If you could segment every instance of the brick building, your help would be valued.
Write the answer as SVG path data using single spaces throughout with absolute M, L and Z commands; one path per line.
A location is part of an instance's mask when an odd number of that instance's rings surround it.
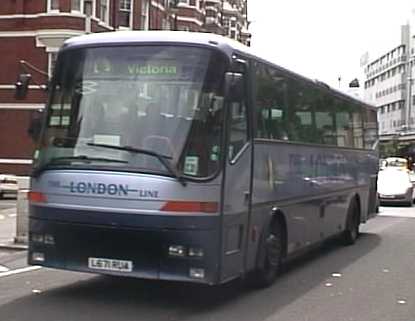
M 0 9 L 0 66 L 2 70 L 0 74 L 0 173 L 12 173 L 24 176 L 30 172 L 32 155 L 34 147 L 27 131 L 32 114 L 36 109 L 43 108 L 47 95 L 39 85 L 45 84 L 53 67 L 57 52 L 64 41 L 71 37 L 91 32 L 105 32 L 123 30 L 178 30 L 212 32 L 228 36 L 249 45 L 247 13 L 247 0 L 3 0 Z M 23 71 L 27 71 L 33 76 L 27 100 L 19 101 L 14 98 L 14 85 L 17 75 Z

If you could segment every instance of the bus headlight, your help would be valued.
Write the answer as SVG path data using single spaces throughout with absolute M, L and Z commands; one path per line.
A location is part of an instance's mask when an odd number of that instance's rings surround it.
M 170 246 L 169 247 L 169 256 L 180 257 L 184 257 L 186 254 L 186 248 L 184 246 L 176 245 L 172 245 Z
M 32 242 L 37 243 L 43 243 L 44 241 L 44 235 L 42 234 L 32 234 L 31 237 Z
M 44 253 L 38 252 L 33 252 L 32 254 L 32 258 L 33 262 L 43 262 L 45 261 L 45 257 Z
M 50 234 L 32 234 L 31 237 L 32 242 L 36 243 L 40 243 L 50 245 L 55 245 L 55 243 L 54 236 Z
M 47 234 L 46 234 L 44 236 L 44 243 L 50 245 L 55 245 L 55 241 L 53 235 Z
M 200 258 L 204 256 L 204 252 L 202 248 L 189 248 L 188 255 L 190 257 L 196 257 Z
M 204 279 L 205 275 L 205 270 L 200 268 L 190 268 L 190 273 L 189 273 L 191 278 L 200 279 Z

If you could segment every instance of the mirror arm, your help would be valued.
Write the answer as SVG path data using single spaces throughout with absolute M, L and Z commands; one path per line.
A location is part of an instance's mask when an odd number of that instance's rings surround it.
M 44 76 L 49 80 L 49 74 L 46 72 L 40 69 L 28 62 L 24 60 L 20 60 L 19 62 L 21 69 L 24 72 L 22 73 L 30 74 L 30 70 L 32 70 Z M 46 91 L 48 90 L 48 85 L 46 84 L 42 84 L 34 82 L 32 77 L 32 82 L 33 80 L 34 84 L 38 86 L 38 88 L 43 90 Z
M 29 73 L 28 70 L 28 68 L 32 69 L 32 70 L 37 72 L 42 75 L 47 76 L 45 77 L 49 78 L 49 74 L 46 72 L 40 69 L 35 66 L 24 60 L 20 60 L 19 62 L 21 67 L 25 73 Z

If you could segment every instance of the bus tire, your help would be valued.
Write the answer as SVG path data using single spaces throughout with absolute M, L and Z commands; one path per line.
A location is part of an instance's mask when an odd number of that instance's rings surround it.
M 359 236 L 360 219 L 360 215 L 358 206 L 356 200 L 354 200 L 350 203 L 347 216 L 346 227 L 345 231 L 343 233 L 342 241 L 344 245 L 353 245 L 356 241 Z
M 264 288 L 273 284 L 279 273 L 283 255 L 283 233 L 281 224 L 277 220 L 273 220 L 269 228 L 264 237 L 261 250 L 263 254 L 260 256 L 262 261 L 256 269 L 248 275 L 247 282 L 249 286 L 256 288 Z

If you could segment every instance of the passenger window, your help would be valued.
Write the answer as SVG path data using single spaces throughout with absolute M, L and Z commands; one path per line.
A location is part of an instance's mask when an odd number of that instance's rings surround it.
M 357 148 L 363 148 L 363 125 L 362 114 L 357 111 L 352 113 L 352 125 L 353 137 L 354 147 Z
M 310 143 L 320 143 L 320 137 L 315 127 L 316 118 L 314 111 L 318 94 L 316 91 L 301 83 L 292 80 L 289 84 L 291 90 L 289 97 L 289 114 L 287 118 L 287 123 L 289 127 L 289 136 L 291 141 Z
M 377 115 L 375 110 L 367 110 L 365 114 L 364 115 L 364 144 L 366 149 L 376 149 L 377 147 L 377 134 L 378 130 L 377 121 Z
M 353 134 L 351 126 L 351 114 L 345 110 L 344 111 L 338 110 L 336 114 L 336 127 L 337 145 L 341 147 L 353 147 Z
M 319 134 L 320 140 L 320 144 L 334 145 L 336 144 L 334 126 L 334 121 L 333 116 L 330 112 L 322 111 L 318 111 L 315 113 L 316 121 L 316 127 Z
M 286 79 L 281 76 L 279 72 L 263 64 L 256 64 L 256 101 L 257 123 L 257 129 L 256 138 L 265 138 L 281 140 L 288 140 L 288 134 L 284 124 L 285 123 L 284 119 L 287 107 L 287 86 Z

